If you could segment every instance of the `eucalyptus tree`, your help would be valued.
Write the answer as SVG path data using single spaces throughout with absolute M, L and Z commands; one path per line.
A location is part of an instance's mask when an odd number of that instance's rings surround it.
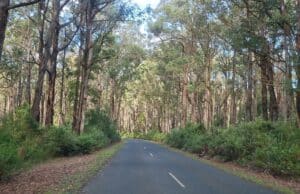
M 60 33 L 62 28 L 64 28 L 73 22 L 75 17 L 74 17 L 68 21 L 61 21 L 61 16 L 63 9 L 71 0 L 66 0 L 62 2 L 58 0 L 53 0 L 49 2 L 42 0 L 39 4 L 39 8 L 36 21 L 39 31 L 39 45 L 38 56 L 39 54 L 38 64 L 39 68 L 38 77 L 36 84 L 34 98 L 31 110 L 33 116 L 35 120 L 43 122 L 43 119 L 41 119 L 41 115 L 43 109 L 40 108 L 44 106 L 41 101 L 44 90 L 43 86 L 44 84 L 44 79 L 46 72 L 48 76 L 48 80 L 47 84 L 48 88 L 46 95 L 46 107 L 44 122 L 47 125 L 53 125 L 54 108 L 55 96 L 55 91 L 57 59 L 59 52 L 67 48 L 68 44 L 69 45 L 76 33 L 76 29 L 68 35 L 68 41 L 60 41 Z M 65 36 L 68 34 L 64 34 Z
M 181 120 L 182 125 L 185 125 L 188 120 L 188 116 L 192 118 L 193 122 L 197 122 L 197 111 L 199 115 L 201 110 L 196 104 L 203 101 L 203 115 L 201 116 L 207 128 L 211 128 L 213 120 L 213 103 L 211 79 L 213 60 L 216 54 L 217 48 L 216 44 L 218 31 L 216 21 L 211 12 L 213 1 L 200 1 L 192 0 L 188 1 L 178 0 L 172 1 L 165 1 L 161 3 L 157 10 L 156 22 L 152 26 L 152 32 L 161 38 L 162 42 L 168 41 L 174 44 L 175 47 L 181 48 L 181 56 L 178 57 L 186 60 L 182 67 L 181 86 L 182 84 L 182 95 L 181 99 L 182 103 Z M 195 100 L 199 98 L 199 90 L 199 85 L 204 82 L 204 88 L 203 86 L 204 94 L 201 100 Z M 194 85 L 195 87 L 194 91 L 189 92 L 190 84 Z M 191 112 L 188 110 L 189 104 L 192 104 Z
M 94 63 L 94 48 L 96 44 L 101 49 L 104 42 L 105 38 L 109 35 L 119 22 L 123 21 L 131 16 L 132 8 L 127 6 L 126 3 L 121 2 L 113 0 L 89 0 L 87 1 L 80 1 L 79 5 L 81 11 L 79 15 L 80 19 L 79 40 L 80 40 L 78 68 L 77 82 L 75 92 L 75 96 L 73 116 L 73 120 L 72 125 L 74 130 L 79 134 L 83 131 L 84 125 L 84 117 L 86 108 L 87 98 L 87 94 L 90 74 Z
M 11 4 L 11 1 L 9 0 L 1 0 L 0 3 L 0 59 L 1 61 L 3 46 L 5 38 L 5 34 L 8 21 L 9 17 L 9 13 L 11 10 L 26 6 L 32 5 L 37 3 L 41 0 L 36 0 L 21 2 L 22 3 Z

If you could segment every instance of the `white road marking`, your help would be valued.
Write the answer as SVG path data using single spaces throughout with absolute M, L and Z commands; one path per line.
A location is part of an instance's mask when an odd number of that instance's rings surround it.
M 144 147 L 144 150 L 146 150 L 146 147 Z
M 169 171 L 169 175 L 183 188 L 185 188 L 185 185 L 180 181 L 171 173 Z
M 152 158 L 153 156 L 153 154 L 151 153 L 149 153 Z

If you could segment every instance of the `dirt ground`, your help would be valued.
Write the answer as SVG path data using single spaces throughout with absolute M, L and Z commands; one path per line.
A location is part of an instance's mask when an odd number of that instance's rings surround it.
M 77 156 L 73 157 L 61 158 L 54 159 L 44 163 L 38 165 L 34 167 L 30 170 L 23 172 L 12 177 L 6 182 L 0 182 L 0 193 L 7 194 L 15 193 L 18 194 L 31 194 L 42 193 L 46 191 L 50 188 L 52 188 L 60 184 L 66 177 L 85 170 L 89 164 L 93 162 L 96 158 L 96 154 L 91 154 L 89 155 Z

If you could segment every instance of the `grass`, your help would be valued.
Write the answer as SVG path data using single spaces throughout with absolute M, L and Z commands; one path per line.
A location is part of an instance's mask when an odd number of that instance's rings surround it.
M 87 183 L 89 179 L 96 175 L 109 161 L 121 148 L 123 146 L 123 142 L 120 142 L 96 152 L 95 154 L 97 154 L 96 158 L 87 168 L 84 172 L 78 172 L 70 176 L 66 177 L 64 181 L 59 185 L 54 188 L 49 189 L 46 193 L 57 193 L 61 194 L 68 193 L 79 193 L 81 188 Z
M 159 144 L 164 147 L 170 150 L 180 153 L 193 159 L 204 163 L 224 171 L 228 173 L 232 174 L 244 179 L 269 188 L 275 191 L 285 194 L 297 194 L 292 189 L 277 182 L 268 179 L 264 179 L 256 175 L 252 172 L 250 172 L 246 169 L 237 168 L 233 168 L 232 166 L 227 165 L 224 163 L 220 163 L 216 161 L 206 159 L 198 157 L 197 155 L 168 146 L 168 145 L 152 141 L 151 142 Z

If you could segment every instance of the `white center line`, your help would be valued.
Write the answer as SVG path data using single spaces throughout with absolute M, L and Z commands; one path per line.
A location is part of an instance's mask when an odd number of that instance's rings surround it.
M 153 154 L 151 153 L 149 153 L 152 158 L 153 156 Z
M 179 185 L 183 188 L 185 188 L 185 185 L 176 178 L 173 174 L 169 172 L 169 174 Z

